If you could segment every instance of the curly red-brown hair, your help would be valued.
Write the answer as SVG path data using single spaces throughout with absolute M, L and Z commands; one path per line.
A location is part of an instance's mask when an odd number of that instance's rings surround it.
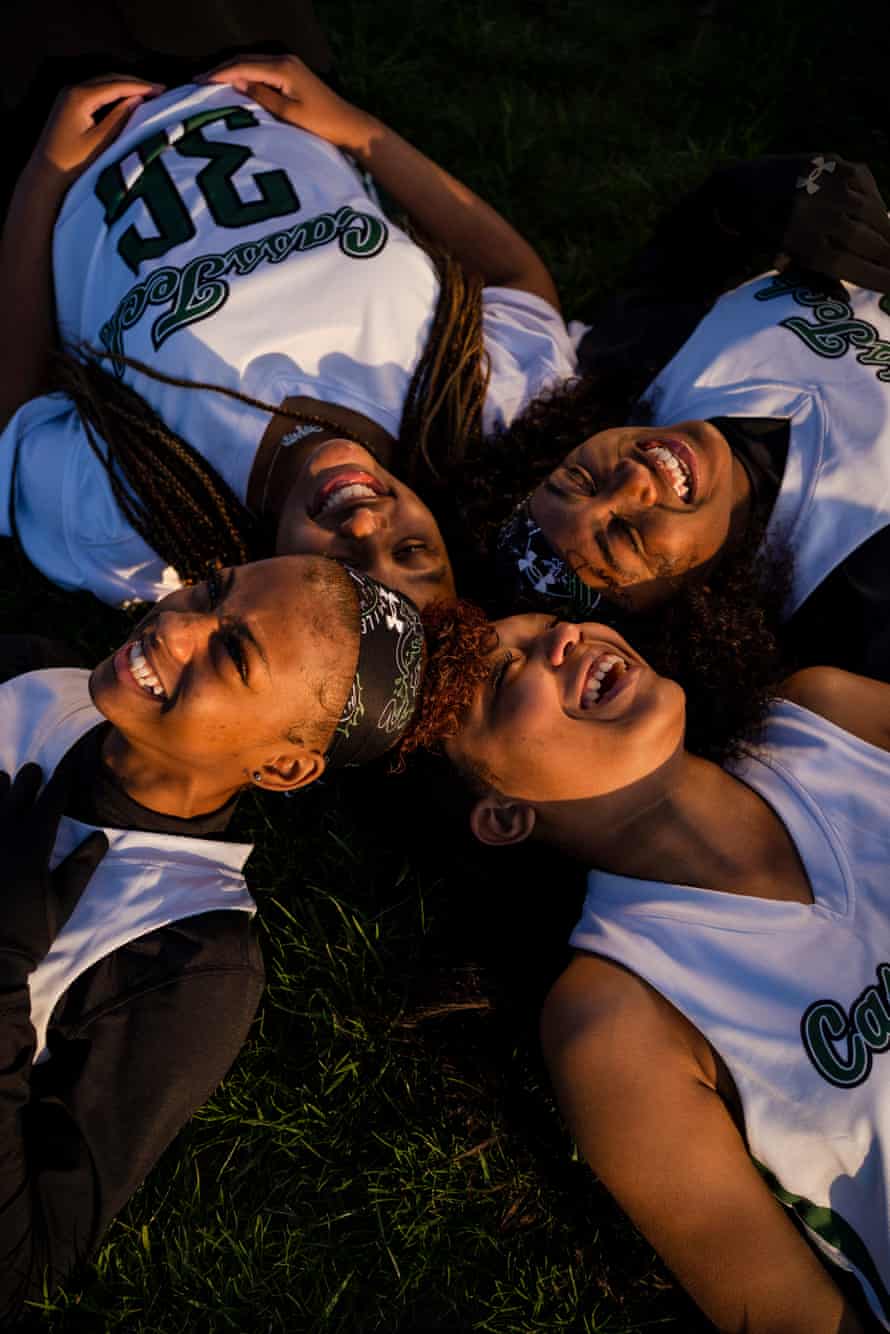
M 453 602 L 434 602 L 423 610 L 422 616 L 426 638 L 426 665 L 420 701 L 411 725 L 399 744 L 395 769 L 403 769 L 406 757 L 416 750 L 440 750 L 444 740 L 458 733 L 463 718 L 470 707 L 476 690 L 488 672 L 487 656 L 496 645 L 496 631 L 486 614 L 472 602 L 458 600 Z

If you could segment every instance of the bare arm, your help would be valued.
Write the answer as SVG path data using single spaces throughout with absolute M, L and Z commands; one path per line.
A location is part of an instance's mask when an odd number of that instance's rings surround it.
M 882 749 L 890 750 L 890 684 L 835 668 L 813 667 L 797 672 L 785 681 L 779 692 L 782 696 L 824 717 L 850 733 Z
M 13 192 L 0 243 L 0 307 L 7 315 L 0 323 L 0 430 L 23 403 L 46 389 L 48 365 L 56 334 L 52 277 L 52 235 L 57 214 L 68 188 L 87 166 L 117 135 L 137 103 L 159 87 L 141 80 L 106 78 L 63 91 L 55 103 L 47 125 Z M 93 117 L 111 102 L 116 104 L 97 124 Z
M 557 983 L 546 1003 L 542 1026 L 543 1047 L 562 1111 L 587 1160 L 716 1327 L 732 1334 L 862 1334 L 861 1322 L 763 1183 L 696 1047 L 708 1050 L 699 1034 L 645 983 L 604 960 L 584 955 L 576 958 Z
M 559 310 L 558 294 L 548 270 L 533 248 L 507 221 L 478 196 L 377 119 L 338 97 L 295 56 L 244 58 L 220 67 L 205 77 L 214 82 L 229 83 L 248 94 L 279 119 L 312 132 L 350 153 L 369 171 L 424 232 L 458 259 L 467 271 L 480 275 L 486 284 L 514 288 L 536 294 Z

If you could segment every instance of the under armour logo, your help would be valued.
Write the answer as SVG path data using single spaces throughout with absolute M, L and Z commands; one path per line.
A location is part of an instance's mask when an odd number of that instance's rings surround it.
M 834 172 L 837 164 L 834 160 L 827 161 L 820 155 L 812 159 L 812 169 L 808 175 L 797 177 L 796 188 L 805 189 L 808 195 L 816 193 L 820 188 L 818 181 L 823 172 Z
M 388 604 L 390 610 L 385 613 L 385 623 L 388 630 L 394 630 L 400 635 L 404 634 L 405 624 L 405 619 L 399 614 L 401 609 L 401 602 L 399 595 L 387 589 L 380 589 L 382 599 Z

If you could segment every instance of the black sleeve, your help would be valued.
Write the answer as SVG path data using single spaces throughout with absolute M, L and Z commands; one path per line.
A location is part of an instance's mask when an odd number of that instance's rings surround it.
M 30 634 L 20 635 L 0 634 L 0 683 L 30 671 L 60 667 L 86 667 L 80 653 L 61 642 Z
M 33 1066 L 35 1036 L 30 1020 L 29 993 L 22 987 L 2 993 L 4 959 L 0 959 L 0 1317 L 4 1324 L 19 1315 L 24 1301 L 54 1287 L 93 1250 L 114 1214 L 122 1207 L 192 1112 L 210 1096 L 233 1062 L 244 1041 L 262 994 L 263 971 L 255 927 L 245 913 L 224 911 L 204 914 L 148 934 L 104 959 L 74 984 L 55 1013 L 49 1041 L 51 1060 Z

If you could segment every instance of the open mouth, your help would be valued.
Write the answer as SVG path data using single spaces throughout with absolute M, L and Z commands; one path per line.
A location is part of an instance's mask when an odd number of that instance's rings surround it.
M 159 678 L 150 665 L 144 651 L 143 641 L 139 640 L 125 648 L 124 653 L 126 666 L 130 676 L 135 683 L 144 693 L 161 702 L 167 701 L 168 697 Z
M 375 500 L 388 494 L 387 488 L 371 474 L 363 470 L 348 468 L 339 471 L 337 476 L 329 479 L 318 489 L 308 507 L 307 512 L 310 518 L 317 519 L 344 511 L 366 502 Z
M 697 491 L 697 479 L 693 453 L 683 442 L 669 438 L 646 441 L 640 445 L 641 450 L 666 481 L 678 498 L 686 504 L 691 504 L 695 500 Z
M 627 661 L 613 651 L 607 651 L 595 657 L 590 667 L 582 690 L 580 703 L 582 709 L 589 709 L 606 700 L 619 683 L 622 676 L 627 672 L 629 665 Z

